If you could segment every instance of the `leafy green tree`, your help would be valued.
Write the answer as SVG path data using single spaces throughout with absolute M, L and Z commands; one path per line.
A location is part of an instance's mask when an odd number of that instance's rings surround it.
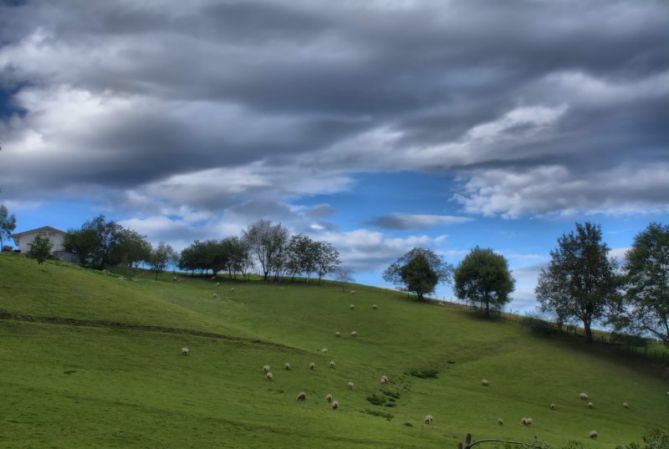
M 624 267 L 626 274 L 625 282 L 627 289 L 624 296 L 624 306 L 620 315 L 614 320 L 619 328 L 625 328 L 642 335 L 651 335 L 669 344 L 669 226 L 656 223 L 650 223 L 647 228 L 636 236 L 632 247 L 627 253 Z
M 27 256 L 36 260 L 40 264 L 49 259 L 51 255 L 52 245 L 50 241 L 47 237 L 41 235 L 37 235 L 31 243 Z
M 267 220 L 259 220 L 251 225 L 244 231 L 243 238 L 247 242 L 250 249 L 255 255 L 260 265 L 263 274 L 264 280 L 268 279 L 270 274 L 274 273 L 276 278 L 285 265 L 285 250 L 288 240 L 288 231 L 280 224 L 272 224 L 272 222 Z
M 64 237 L 64 248 L 76 256 L 79 264 L 83 266 L 94 267 L 99 261 L 95 256 L 100 243 L 97 233 L 91 229 L 81 229 L 79 230 L 69 230 Z
M 150 243 L 141 235 L 135 231 L 122 228 L 118 228 L 114 244 L 110 249 L 109 263 L 113 265 L 124 265 L 133 270 L 140 262 L 150 262 L 152 248 Z
M 588 223 L 576 225 L 576 231 L 562 235 L 558 240 L 558 247 L 551 252 L 551 260 L 548 266 L 541 271 L 535 293 L 541 305 L 541 310 L 555 313 L 564 320 L 581 320 L 588 343 L 593 341 L 591 328 L 594 321 L 603 319 L 607 313 L 617 307 L 619 300 L 618 288 L 621 280 L 615 273 L 616 263 L 608 258 L 609 247 L 602 241 L 601 227 Z
M 314 248 L 315 258 L 314 262 L 315 270 L 318 276 L 319 285 L 324 276 L 334 272 L 340 264 L 339 252 L 337 250 L 332 244 L 327 242 L 317 241 L 311 246 Z
M 406 290 L 416 295 L 419 300 L 423 300 L 425 295 L 432 293 L 435 289 L 437 284 L 441 282 L 446 283 L 450 281 L 452 269 L 442 258 L 429 249 L 419 248 L 414 248 L 399 258 L 385 270 L 383 277 L 386 281 L 394 283 L 396 285 L 403 285 Z
M 499 310 L 510 301 L 509 294 L 514 290 L 515 282 L 508 267 L 506 259 L 501 255 L 494 252 L 490 249 L 483 249 L 476 247 L 464 258 L 455 270 L 454 276 L 455 286 L 455 293 L 458 298 L 465 299 L 484 308 L 486 316 L 490 317 L 490 309 Z
M 151 267 L 155 274 L 156 280 L 159 273 L 164 272 L 168 265 L 170 261 L 174 256 L 174 251 L 172 247 L 164 242 L 160 242 L 158 247 L 152 249 L 149 260 Z
M 81 229 L 68 231 L 65 237 L 64 242 L 65 249 L 78 257 L 80 264 L 91 268 L 102 269 L 111 265 L 117 265 L 122 262 L 115 247 L 118 244 L 122 234 L 123 228 L 113 221 L 107 221 L 104 215 L 100 215 L 83 224 Z
M 16 227 L 16 219 L 14 214 L 10 214 L 6 206 L 0 204 L 0 251 L 3 248 L 5 239 L 11 239 L 12 233 Z

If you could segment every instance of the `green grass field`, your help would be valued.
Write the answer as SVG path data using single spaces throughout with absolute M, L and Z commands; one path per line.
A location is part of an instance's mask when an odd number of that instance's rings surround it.
M 510 321 L 487 322 L 458 307 L 418 304 L 395 292 L 353 285 L 354 294 L 335 285 L 274 284 L 222 281 L 219 287 L 214 281 L 183 277 L 175 283 L 168 274 L 155 281 L 149 274 L 129 279 L 52 262 L 41 265 L 18 256 L 0 254 L 0 448 L 454 448 L 468 431 L 477 438 L 492 437 L 530 441 L 536 436 L 557 447 L 576 440 L 591 448 L 613 448 L 618 444 L 638 441 L 649 428 L 669 428 L 669 383 L 643 363 L 609 356 L 590 348 L 534 336 L 521 323 Z M 331 392 L 342 408 L 333 412 L 323 397 Z M 577 395 L 586 391 L 596 407 L 589 410 Z M 271 364 L 274 381 L 264 379 L 262 366 Z M 519 420 L 525 416 L 534 418 L 532 427 L 523 427 Z M 382 386 L 378 380 L 385 373 L 392 383 Z M 308 394 L 305 402 L 295 401 L 300 390 Z M 423 425 L 424 415 L 433 415 L 433 425 Z M 189 346 L 192 355 L 181 356 L 180 347 Z M 597 440 L 587 439 L 591 429 L 600 433 Z M 433 371 L 438 377 L 416 377 Z M 284 362 L 292 364 L 292 371 L 283 370 Z M 489 379 L 489 387 L 481 386 L 481 378 Z M 330 360 L 337 362 L 335 370 L 327 367 Z M 313 360 L 316 370 L 307 369 Z

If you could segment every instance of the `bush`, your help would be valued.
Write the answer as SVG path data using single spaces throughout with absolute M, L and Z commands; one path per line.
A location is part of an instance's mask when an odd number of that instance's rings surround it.
M 438 378 L 439 371 L 436 369 L 412 369 L 408 372 L 411 376 L 423 379 L 434 379 Z

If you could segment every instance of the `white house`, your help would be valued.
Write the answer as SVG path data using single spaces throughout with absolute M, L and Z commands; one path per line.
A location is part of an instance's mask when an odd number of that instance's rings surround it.
M 40 236 L 48 238 L 52 246 L 51 254 L 56 257 L 62 258 L 61 254 L 65 254 L 64 241 L 65 232 L 49 226 L 45 226 L 38 228 L 15 234 L 12 236 L 20 252 L 25 254 L 30 250 L 30 246 L 36 237 Z

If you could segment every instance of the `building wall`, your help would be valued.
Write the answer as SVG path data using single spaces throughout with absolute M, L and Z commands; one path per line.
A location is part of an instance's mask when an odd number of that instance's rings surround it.
M 64 251 L 64 234 L 59 232 L 48 230 L 44 230 L 39 232 L 30 232 L 18 238 L 14 238 L 16 243 L 21 252 L 25 254 L 30 250 L 30 246 L 36 236 L 41 235 L 48 238 L 52 245 L 52 253 L 57 252 Z

